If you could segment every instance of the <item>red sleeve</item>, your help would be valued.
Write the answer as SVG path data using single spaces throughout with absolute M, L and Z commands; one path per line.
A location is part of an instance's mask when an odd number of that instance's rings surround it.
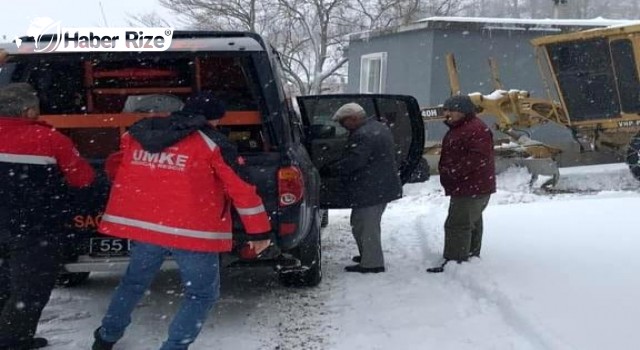
M 448 175 L 452 178 L 457 180 L 464 179 L 477 170 L 488 163 L 489 159 L 493 157 L 493 140 L 491 132 L 487 129 L 475 130 L 465 141 L 465 153 L 458 158 L 454 164 L 450 164 L 447 168 Z
M 85 187 L 91 185 L 95 177 L 95 173 L 88 161 L 82 158 L 70 139 L 59 132 L 53 131 L 52 134 L 52 149 L 54 157 L 67 182 L 74 187 Z
M 239 164 L 228 164 L 225 160 L 219 147 L 214 150 L 212 161 L 212 166 L 224 185 L 226 194 L 230 197 L 242 221 L 247 233 L 253 236 L 252 239 L 265 239 L 270 238 L 268 234 L 271 230 L 271 225 L 263 203 L 254 186 L 249 184 L 239 177 L 232 167 L 232 165 L 239 166 Z

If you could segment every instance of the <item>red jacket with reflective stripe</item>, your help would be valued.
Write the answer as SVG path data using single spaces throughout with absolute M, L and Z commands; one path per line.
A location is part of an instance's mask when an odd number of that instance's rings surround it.
M 271 229 L 270 223 L 261 198 L 257 195 L 255 187 L 242 180 L 234 169 L 237 157 L 235 151 L 221 135 L 211 129 L 198 130 L 159 152 L 152 153 L 144 149 L 140 143 L 128 133 L 123 135 L 121 142 L 121 152 L 111 157 L 106 164 L 108 173 L 115 176 L 107 208 L 99 227 L 99 231 L 109 235 L 141 241 L 163 246 L 194 251 L 224 252 L 232 249 L 232 221 L 230 205 L 234 205 L 251 239 L 266 239 Z
M 34 166 L 52 164 L 57 165 L 67 183 L 74 187 L 84 187 L 90 185 L 94 178 L 94 171 L 90 164 L 83 158 L 79 154 L 71 140 L 67 137 L 54 129 L 51 125 L 37 121 L 14 117 L 0 117 L 0 162 L 7 163 L 14 163 Z
M 73 201 L 73 192 L 68 187 L 84 187 L 93 183 L 94 171 L 90 164 L 79 155 L 71 140 L 45 123 L 13 117 L 0 117 L 0 243 L 12 247 L 23 247 L 41 243 L 45 241 L 53 242 L 64 228 L 62 226 L 67 219 L 66 209 Z

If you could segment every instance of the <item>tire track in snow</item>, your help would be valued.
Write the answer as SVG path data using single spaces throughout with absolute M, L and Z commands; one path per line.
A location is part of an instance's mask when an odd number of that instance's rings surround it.
M 438 214 L 438 208 L 446 206 L 445 202 L 445 198 L 441 190 L 427 187 L 425 193 L 425 188 L 420 188 L 420 185 L 413 184 L 408 192 L 413 192 L 417 190 L 418 193 L 410 194 L 397 202 L 392 203 L 388 209 L 389 216 L 393 215 L 393 211 L 402 211 L 403 222 L 391 222 L 383 216 L 383 222 L 386 221 L 386 226 L 393 226 L 394 231 L 403 230 L 406 226 L 412 234 L 403 236 L 401 240 L 392 235 L 390 240 L 395 244 L 400 246 L 406 249 L 408 245 L 417 246 L 421 253 L 423 267 L 431 261 L 437 259 L 437 253 L 433 252 L 429 247 L 431 241 L 438 241 L 438 229 L 434 221 L 439 222 L 440 218 Z M 411 239 L 411 242 L 406 242 L 407 237 Z
M 278 350 L 319 350 L 327 348 L 326 339 L 327 334 L 330 329 L 323 319 L 327 312 L 324 307 L 324 302 L 322 299 L 322 293 L 315 289 L 299 289 L 297 290 L 278 290 L 274 295 L 275 299 L 281 301 L 277 303 L 279 320 L 277 326 L 277 336 L 269 341 L 265 343 L 265 349 Z
M 279 284 L 276 273 L 269 268 L 257 268 L 255 269 L 236 269 L 229 271 L 223 284 L 228 290 L 225 297 L 219 302 L 218 309 L 217 332 L 223 332 L 226 338 L 223 345 L 212 342 L 208 344 L 222 348 L 238 345 L 234 338 L 243 334 L 251 334 L 252 342 L 246 342 L 237 347 L 241 349 L 248 348 L 259 350 L 316 350 L 323 349 L 322 344 L 324 339 L 320 336 L 325 329 L 322 317 L 323 300 L 317 288 L 301 288 L 285 287 Z M 229 329 L 232 333 L 224 332 Z
M 331 348 L 334 334 L 339 331 L 338 326 L 331 321 L 335 310 L 327 306 L 332 298 L 341 297 L 334 294 L 344 291 L 339 286 L 342 280 L 343 269 L 345 255 L 350 257 L 351 249 L 350 241 L 352 240 L 348 225 L 348 211 L 331 211 L 330 216 L 330 225 L 322 230 L 322 236 L 323 254 L 322 258 L 323 270 L 323 280 L 317 287 L 307 288 L 284 287 L 278 284 L 274 285 L 268 299 L 274 302 L 278 317 L 264 322 L 272 330 L 276 332 L 263 341 L 262 350 L 322 350 Z
M 461 271 L 470 264 L 457 266 L 453 264 L 440 276 L 447 276 L 451 282 L 456 283 L 470 294 L 474 298 L 480 300 L 486 300 L 488 305 L 493 305 L 508 325 L 518 334 L 532 344 L 533 348 L 543 350 L 552 350 L 556 349 L 569 350 L 573 348 L 565 344 L 558 344 L 559 341 L 551 338 L 543 327 L 531 321 L 516 307 L 508 296 L 500 291 L 497 285 L 493 288 L 487 286 L 487 282 L 483 282 Z M 413 221 L 410 226 L 414 227 L 413 240 L 419 243 L 422 253 L 423 266 L 428 266 L 439 260 L 443 243 L 443 227 L 435 227 L 434 220 L 443 223 L 446 216 L 448 199 L 436 188 L 431 188 L 404 199 L 402 201 L 413 202 L 420 205 L 412 208 L 411 212 L 406 213 L 406 217 Z M 519 193 L 509 193 L 506 199 L 508 203 L 521 202 L 521 198 L 512 198 Z M 537 196 L 527 193 L 520 193 L 526 200 L 531 196 Z M 506 198 L 494 198 L 494 202 L 502 202 Z M 399 228 L 403 227 L 408 223 L 400 223 Z M 403 203 L 401 207 L 408 208 L 407 203 Z
M 451 265 L 445 270 L 444 275 L 450 277 L 450 280 L 458 284 L 468 291 L 477 299 L 483 299 L 494 305 L 508 324 L 525 339 L 526 339 L 533 345 L 535 349 L 546 350 L 555 350 L 555 349 L 568 350 L 575 349 L 567 344 L 561 343 L 559 339 L 555 339 L 547 335 L 552 332 L 545 330 L 543 326 L 530 320 L 521 312 L 518 309 L 507 295 L 500 291 L 498 286 L 494 283 L 495 288 L 487 287 L 487 282 L 480 282 L 469 273 L 460 273 L 464 267 L 464 264 L 459 266 Z
M 473 276 L 469 276 L 465 273 L 460 273 L 467 265 L 462 265 L 459 267 L 455 265 L 450 265 L 443 275 L 431 275 L 436 278 L 441 277 L 447 277 L 447 281 L 454 283 L 467 292 L 473 299 L 480 300 L 486 300 L 486 305 L 492 305 L 510 327 L 525 340 L 529 341 L 534 349 L 545 350 L 553 350 L 557 349 L 568 350 L 573 349 L 568 346 L 553 346 L 558 341 L 553 341 L 544 334 L 548 333 L 526 318 L 511 301 L 509 297 L 498 290 L 498 287 L 491 288 L 483 285 L 488 282 L 483 282 L 476 280 Z M 429 266 L 441 258 L 441 248 L 436 248 L 435 246 L 441 247 L 443 243 L 441 238 L 433 234 L 429 235 L 420 233 L 429 232 L 434 227 L 427 223 L 427 219 L 420 217 L 413 217 L 413 225 L 416 229 L 414 236 L 419 241 L 423 255 L 422 260 L 424 267 Z
M 478 282 L 474 277 L 470 278 L 465 274 L 457 273 L 460 269 L 464 268 L 462 264 L 459 269 L 450 264 L 442 275 L 450 277 L 450 281 L 454 282 L 470 293 L 474 299 L 482 300 L 486 300 L 489 304 L 494 306 L 509 326 L 525 339 L 529 341 L 535 349 L 546 350 L 552 350 L 557 349 L 568 350 L 573 349 L 565 345 L 558 347 L 553 345 L 555 342 L 545 335 L 545 331 L 534 323 L 529 321 L 526 316 L 519 312 L 508 296 L 498 290 L 498 288 L 490 288 L 483 286 L 482 282 Z M 426 267 L 427 266 L 440 258 L 439 252 L 429 249 L 425 237 L 425 255 L 424 259 Z M 416 227 L 424 227 L 424 223 L 417 219 Z M 434 259 L 427 256 L 436 257 Z

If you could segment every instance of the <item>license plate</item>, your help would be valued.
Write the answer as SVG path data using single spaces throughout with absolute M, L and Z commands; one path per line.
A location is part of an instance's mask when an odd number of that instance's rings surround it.
M 110 238 L 91 238 L 90 255 L 95 256 L 111 257 L 116 256 L 126 256 L 129 254 L 130 246 L 130 240 L 126 239 Z

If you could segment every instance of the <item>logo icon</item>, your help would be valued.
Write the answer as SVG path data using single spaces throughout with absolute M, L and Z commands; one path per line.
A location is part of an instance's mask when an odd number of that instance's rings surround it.
M 35 43 L 34 52 L 50 52 L 54 51 L 59 47 L 61 39 L 61 22 L 47 17 L 39 17 L 32 20 L 26 32 L 27 36 L 34 37 Z M 16 38 L 16 45 L 20 47 L 22 40 Z M 46 34 L 51 34 L 50 36 Z

